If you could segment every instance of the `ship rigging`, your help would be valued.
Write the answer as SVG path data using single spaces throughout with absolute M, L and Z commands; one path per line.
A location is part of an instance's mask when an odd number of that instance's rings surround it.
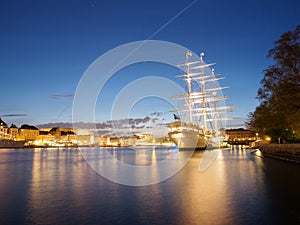
M 228 88 L 227 86 L 221 87 L 218 82 L 225 78 L 220 76 L 220 74 L 215 74 L 214 69 L 209 68 L 216 64 L 214 63 L 206 64 L 203 59 L 204 53 L 200 54 L 199 60 L 191 62 L 188 60 L 193 54 L 187 50 L 185 58 L 185 64 L 177 65 L 181 67 L 186 73 L 175 76 L 184 80 L 187 92 L 173 97 L 172 100 L 181 101 L 181 107 L 170 112 L 179 114 L 180 121 L 176 121 L 168 124 L 169 130 L 169 138 L 181 149 L 205 149 L 207 146 L 212 147 L 219 147 L 223 141 L 224 137 L 224 130 L 222 133 L 222 129 L 227 125 L 224 122 L 231 119 L 226 116 L 228 113 L 233 111 L 234 106 L 224 104 L 228 97 L 224 96 L 222 90 Z

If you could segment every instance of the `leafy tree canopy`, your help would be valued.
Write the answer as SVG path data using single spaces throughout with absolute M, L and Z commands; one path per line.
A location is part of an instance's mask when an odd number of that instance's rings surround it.
M 246 124 L 249 129 L 272 136 L 273 140 L 279 137 L 287 139 L 292 139 L 299 135 L 300 139 L 300 25 L 298 25 L 294 31 L 289 31 L 281 35 L 280 39 L 275 42 L 275 46 L 269 51 L 267 57 L 272 57 L 275 63 L 264 71 L 264 76 L 261 82 L 261 88 L 259 88 L 257 97 L 261 103 L 253 112 L 248 115 L 248 121 Z

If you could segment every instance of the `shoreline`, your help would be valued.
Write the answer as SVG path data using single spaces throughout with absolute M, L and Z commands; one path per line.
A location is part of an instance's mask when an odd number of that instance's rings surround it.
M 300 144 L 267 144 L 259 147 L 259 149 L 265 157 L 269 157 L 282 160 L 296 163 L 300 163 Z
M 175 147 L 171 145 L 170 146 L 166 145 L 154 144 L 152 145 L 134 145 L 136 146 L 130 145 L 75 145 L 57 146 L 47 146 L 39 145 L 41 146 L 35 145 L 27 145 L 20 147 L 11 146 L 5 147 L 0 147 L 0 151 L 2 149 L 25 149 L 34 148 L 49 149 L 53 148 L 57 149 L 68 148 L 131 148 L 129 147 L 136 148 L 141 148 L 157 146 L 160 147 Z

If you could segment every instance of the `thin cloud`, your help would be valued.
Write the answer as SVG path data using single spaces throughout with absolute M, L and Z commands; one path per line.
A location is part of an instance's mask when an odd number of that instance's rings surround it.
M 49 96 L 50 98 L 59 99 L 64 99 L 73 98 L 74 96 L 73 92 L 72 94 L 53 94 Z
M 1 117 L 23 117 L 29 115 L 27 114 L 3 114 L 5 115 L 1 115 Z
M 67 123 L 63 122 L 55 122 L 57 123 L 52 123 L 40 124 L 36 126 L 39 128 L 49 128 L 56 127 L 69 128 L 73 126 L 73 124 L 72 123 L 68 123 L 67 121 Z
M 118 129 L 127 129 L 125 128 L 140 129 L 145 127 L 143 126 L 151 120 L 150 117 L 147 116 L 143 118 L 132 118 L 116 120 L 111 120 L 106 122 L 106 124 L 113 128 Z
M 152 124 L 153 123 L 156 123 L 156 121 L 159 121 L 159 118 L 155 118 L 151 119 Z
M 165 113 L 161 112 L 154 112 L 149 115 L 154 116 L 155 116 L 159 117 L 163 115 Z
M 149 123 L 156 123 L 161 120 L 160 119 L 155 117 L 153 118 L 146 116 L 147 117 L 135 118 L 130 118 L 114 120 L 110 120 L 103 122 L 94 123 L 84 122 L 77 122 L 73 123 L 67 122 L 58 122 L 42 124 L 36 125 L 41 128 L 50 127 L 74 127 L 72 126 L 79 127 L 85 129 L 107 130 L 122 129 L 138 129 L 151 128 Z

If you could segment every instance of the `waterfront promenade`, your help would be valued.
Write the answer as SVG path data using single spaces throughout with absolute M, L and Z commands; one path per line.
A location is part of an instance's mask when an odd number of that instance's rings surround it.
M 259 148 L 263 155 L 267 157 L 271 157 L 283 160 L 300 163 L 300 144 L 298 143 L 296 144 L 269 144 L 260 146 Z

